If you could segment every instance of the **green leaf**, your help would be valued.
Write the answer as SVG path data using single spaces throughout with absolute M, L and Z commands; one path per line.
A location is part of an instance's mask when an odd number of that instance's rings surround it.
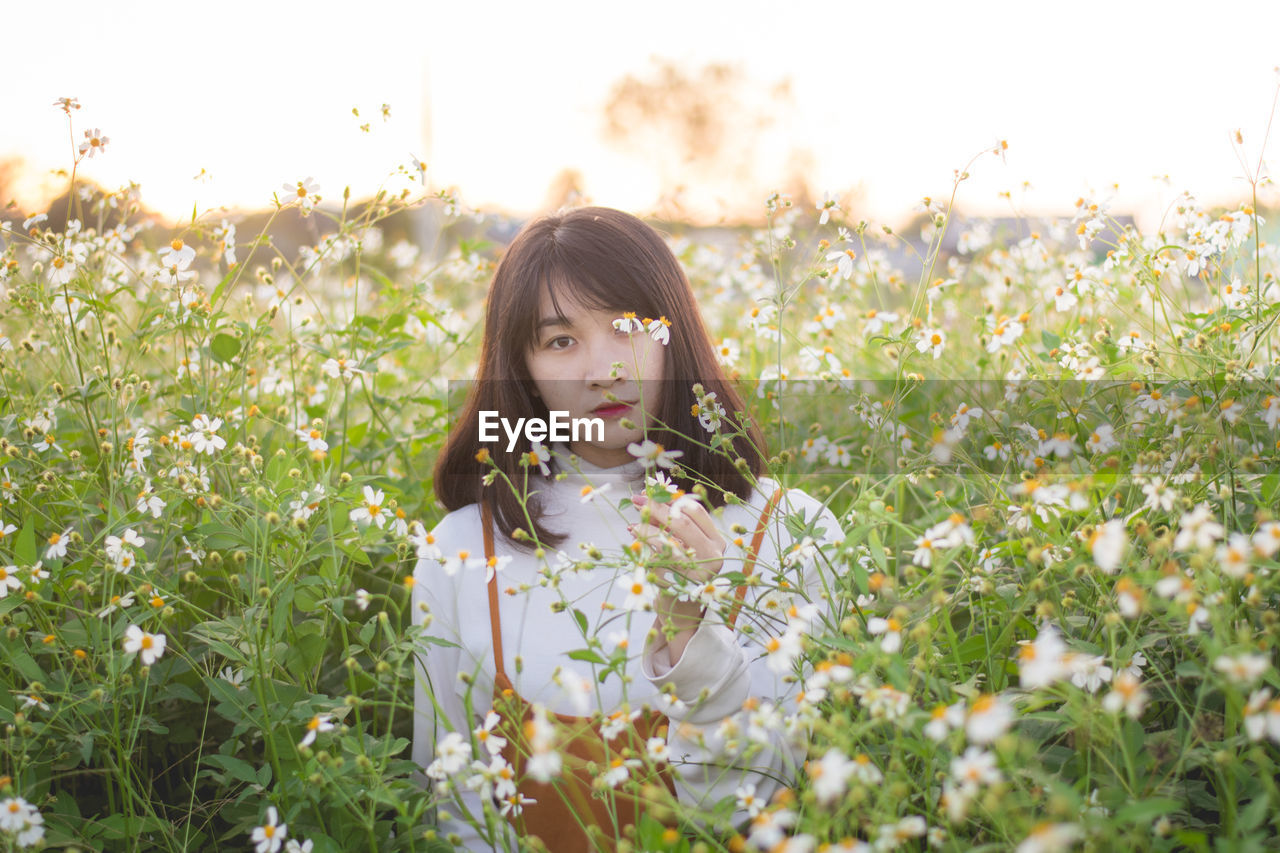
M 1155 798 L 1132 803 L 1119 810 L 1116 815 L 1116 821 L 1120 823 L 1137 824 L 1149 823 L 1161 816 L 1172 813 L 1180 809 L 1183 805 L 1180 801 L 1168 798 Z
M 359 445 L 363 443 L 369 427 L 368 422 L 362 422 L 349 426 L 345 438 L 346 442 L 350 445 Z
M 1041 330 L 1041 340 L 1046 349 L 1051 350 L 1060 346 L 1061 342 L 1061 337 L 1046 330 Z
M 192 633 L 194 637 L 207 645 L 209 649 L 221 655 L 233 663 L 244 664 L 248 663 L 245 655 L 241 650 L 222 640 L 210 637 L 200 635 Z
M 174 681 L 169 681 L 159 693 L 158 698 L 161 700 L 176 699 L 197 704 L 202 704 L 205 700 L 200 696 L 190 687 L 180 682 Z
M 575 608 L 572 612 L 574 618 L 578 625 L 579 629 L 585 637 L 588 631 L 588 620 L 585 614 L 581 611 Z
M 986 634 L 975 634 L 962 641 L 957 649 L 958 660 L 963 664 L 969 664 L 986 658 L 989 652 L 988 640 Z
M 85 765 L 89 765 L 93 752 L 94 740 L 94 736 L 93 732 L 85 732 L 76 737 L 72 738 L 73 742 L 79 743 L 79 753 L 82 761 Z
M 608 662 L 597 653 L 588 649 L 580 649 L 569 652 L 568 657 L 573 660 L 583 661 L 595 664 L 604 665 Z
M 327 595 L 323 579 L 316 577 L 308 577 L 300 580 L 294 596 L 294 608 L 302 612 L 310 612 L 316 610 Z
M 340 549 L 350 557 L 355 562 L 365 566 L 372 566 L 372 562 L 363 549 L 358 544 L 352 543 L 353 544 L 340 543 Z
M 229 363 L 238 355 L 241 349 L 241 340 L 234 336 L 219 332 L 210 343 L 210 349 L 217 360 L 224 363 Z
M 232 548 L 246 544 L 246 536 L 243 530 L 224 525 L 210 523 L 203 525 L 195 531 L 195 537 L 199 537 L 203 546 L 208 549 L 218 550 Z
M 27 566 L 34 565 L 37 559 L 36 537 L 34 528 L 30 522 L 23 527 L 16 538 L 15 545 L 15 556 L 19 565 Z
M 865 566 L 861 561 L 855 560 L 851 564 L 852 576 L 856 591 L 861 594 L 866 594 L 869 590 L 869 576 Z
M 1208 836 L 1203 832 L 1191 830 L 1178 830 L 1175 834 L 1176 838 L 1186 849 L 1196 851 L 1208 850 L 1208 846 L 1207 842 Z
M 213 677 L 205 681 L 211 695 L 217 703 L 214 710 L 229 721 L 239 723 L 251 717 L 249 713 L 249 704 L 252 700 L 252 696 L 246 691 L 238 688 L 220 677 Z
M 292 607 L 294 592 L 294 587 L 292 583 L 286 582 L 279 589 L 272 600 L 271 608 L 271 624 L 272 636 L 279 638 L 284 636 L 285 628 L 292 623 Z
M 1241 812 L 1238 822 L 1239 829 L 1247 831 L 1261 826 L 1268 815 L 1270 802 L 1268 796 L 1262 795 L 1254 798 Z
M 887 565 L 884 550 L 878 533 L 873 527 L 868 534 L 871 557 L 873 561 L 881 572 L 887 574 Z
M 206 754 L 203 759 L 203 763 L 222 769 L 230 778 L 249 784 L 259 784 L 257 770 L 247 762 L 233 756 L 217 754 Z
M 211 304 L 215 306 L 219 304 L 223 293 L 236 274 L 237 268 L 232 267 L 223 277 L 214 290 L 210 300 Z
M 1280 493 L 1280 474 L 1274 473 L 1266 475 L 1263 479 L 1261 489 L 1262 501 L 1264 504 L 1274 506 L 1277 502 L 1277 498 Z
M 308 835 L 307 839 L 313 843 L 313 853 L 342 853 L 344 848 L 328 836 L 314 832 Z M 452 844 L 442 849 L 453 850 Z M 439 839 L 443 844 L 449 844 L 441 839 Z
M 13 667 L 30 682 L 42 682 L 46 680 L 44 673 L 36 661 L 24 651 L 13 650 L 8 652 L 5 656 Z

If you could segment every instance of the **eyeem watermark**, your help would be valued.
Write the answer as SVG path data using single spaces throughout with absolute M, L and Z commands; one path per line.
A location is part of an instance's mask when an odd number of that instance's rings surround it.
M 507 452 L 513 452 L 522 435 L 530 442 L 555 441 L 561 442 L 604 441 L 604 418 L 570 418 L 567 410 L 550 410 L 548 420 L 537 418 L 519 418 L 513 423 L 492 410 L 481 410 L 479 414 L 479 442 L 491 443 L 500 441 L 498 430 L 499 426 L 508 439 Z

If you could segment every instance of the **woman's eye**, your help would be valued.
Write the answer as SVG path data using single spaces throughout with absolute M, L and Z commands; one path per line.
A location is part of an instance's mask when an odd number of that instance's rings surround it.
M 548 341 L 545 346 L 549 349 L 564 349 L 572 343 L 572 337 L 562 335 L 553 338 Z

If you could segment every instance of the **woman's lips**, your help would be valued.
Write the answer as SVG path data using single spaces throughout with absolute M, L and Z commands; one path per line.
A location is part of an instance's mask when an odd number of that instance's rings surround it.
M 592 410 L 591 415 L 596 417 L 607 418 L 611 418 L 618 417 L 625 414 L 631 410 L 632 406 L 627 404 L 618 403 L 605 405 Z

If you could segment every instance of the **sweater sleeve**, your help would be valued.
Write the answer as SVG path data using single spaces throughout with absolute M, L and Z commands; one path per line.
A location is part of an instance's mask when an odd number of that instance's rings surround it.
M 426 627 L 418 641 L 414 688 L 414 716 L 412 758 L 419 768 L 414 780 L 425 787 L 434 787 L 438 794 L 437 809 L 448 816 L 437 821 L 437 832 L 442 839 L 454 833 L 462 839 L 457 849 L 473 852 L 504 850 L 505 821 L 496 818 L 490 822 L 491 832 L 484 833 L 477 827 L 485 825 L 484 808 L 479 795 L 464 784 L 476 755 L 472 755 L 448 776 L 449 787 L 427 773 L 436 757 L 436 744 L 451 731 L 457 731 L 471 744 L 471 731 L 479 721 L 466 712 L 466 686 L 460 678 L 462 671 L 471 671 L 471 662 L 463 652 L 457 603 L 456 578 L 445 573 L 438 558 L 420 558 L 415 570 L 412 597 L 412 620 L 415 628 Z M 447 519 L 431 534 L 448 554 L 449 533 L 451 525 Z M 473 708 L 473 712 L 483 712 L 483 708 Z
M 735 631 L 711 608 L 674 666 L 667 665 L 667 642 L 660 634 L 646 643 L 642 659 L 643 673 L 656 688 L 673 690 L 678 701 L 663 709 L 669 718 L 668 750 L 677 778 L 677 796 L 682 803 L 708 808 L 745 786 L 754 785 L 754 798 L 763 803 L 788 782 L 805 759 L 803 743 L 796 744 L 783 720 L 793 710 L 799 683 L 783 680 L 791 667 L 780 673 L 770 666 L 765 645 L 772 634 L 786 630 L 786 617 L 748 617 L 752 605 L 768 604 L 766 590 L 777 586 L 781 577 L 804 591 L 791 599 L 798 607 L 811 602 L 824 614 L 828 608 L 823 591 L 827 565 L 822 546 L 843 541 L 843 534 L 833 514 L 819 502 L 798 490 L 790 490 L 780 503 L 753 572 L 765 582 L 741 613 Z M 783 518 L 797 512 L 812 523 L 812 541 L 797 540 L 788 533 Z M 732 820 L 737 826 L 749 819 L 746 811 L 736 810 Z M 750 620 L 755 630 L 749 635 L 740 630 Z

